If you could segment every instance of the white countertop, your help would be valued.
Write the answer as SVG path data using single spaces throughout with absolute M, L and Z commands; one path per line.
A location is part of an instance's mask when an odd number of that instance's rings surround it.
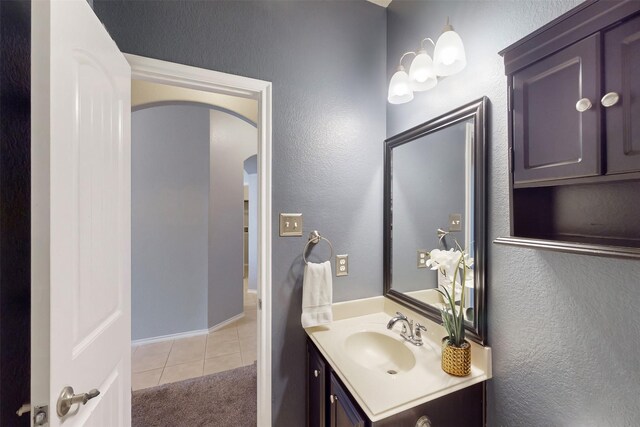
M 378 421 L 405 410 L 469 386 L 491 378 L 491 349 L 472 343 L 472 362 L 471 375 L 464 377 L 454 377 L 441 370 L 441 338 L 447 334 L 441 326 L 384 297 L 376 297 L 367 299 L 334 304 L 334 322 L 330 325 L 305 329 L 307 333 L 371 421 Z M 388 336 L 399 342 L 412 352 L 416 360 L 416 364 L 411 370 L 391 375 L 383 371 L 366 368 L 353 359 L 346 351 L 345 343 L 348 336 L 354 333 L 366 331 L 377 332 Z M 387 322 L 399 310 L 410 319 L 416 320 L 427 327 L 428 331 L 423 336 L 424 346 L 416 346 L 401 339 L 398 326 L 391 330 L 386 329 Z

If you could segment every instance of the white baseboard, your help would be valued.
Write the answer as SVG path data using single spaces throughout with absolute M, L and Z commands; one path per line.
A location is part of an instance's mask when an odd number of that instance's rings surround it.
M 244 313 L 241 313 L 228 319 L 220 323 L 213 326 L 208 329 L 208 333 L 210 333 L 219 330 L 232 323 L 244 317 Z
M 178 339 L 193 337 L 207 334 L 223 328 L 228 325 L 244 317 L 244 312 L 237 315 L 211 327 L 211 328 L 166 335 L 154 337 L 135 340 L 132 340 L 132 346 L 137 346 L 154 343 Z
M 137 346 L 147 344 L 160 342 L 178 339 L 192 337 L 194 336 L 205 335 L 209 333 L 209 329 L 203 329 L 199 330 L 190 331 L 179 333 L 147 338 L 135 340 L 132 340 L 132 346 Z

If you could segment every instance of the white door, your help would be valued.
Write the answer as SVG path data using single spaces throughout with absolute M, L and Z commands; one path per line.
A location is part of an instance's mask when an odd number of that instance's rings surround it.
M 32 402 L 33 407 L 48 405 L 50 426 L 130 426 L 131 411 L 130 370 L 130 99 L 130 66 L 85 0 L 32 1 Z M 60 394 L 65 386 L 71 386 L 78 395 L 97 389 L 100 394 L 85 403 L 74 403 L 65 416 L 59 416 L 57 408 Z

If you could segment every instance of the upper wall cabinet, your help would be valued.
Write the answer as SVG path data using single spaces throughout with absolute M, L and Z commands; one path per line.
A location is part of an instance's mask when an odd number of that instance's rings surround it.
M 513 76 L 513 100 L 514 106 L 513 128 L 514 184 L 547 180 L 599 175 L 601 171 L 600 139 L 598 114 L 592 103 L 599 98 L 600 35 L 595 34 L 517 72 Z
M 640 171 L 640 17 L 636 17 L 611 29 L 604 34 L 604 94 L 600 103 L 605 109 L 606 138 L 607 174 L 614 174 Z
M 498 243 L 600 255 L 640 258 L 640 209 L 635 202 L 640 196 L 640 0 L 592 0 L 583 3 L 547 25 L 502 51 L 509 88 L 509 145 L 511 180 L 511 236 L 497 239 Z

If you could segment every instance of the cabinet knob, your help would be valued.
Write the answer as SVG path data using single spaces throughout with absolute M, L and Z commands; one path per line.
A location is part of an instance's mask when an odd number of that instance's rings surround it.
M 315 377 L 318 377 L 319 375 L 319 369 L 318 371 L 317 369 L 313 371 Z
M 431 427 L 432 425 L 431 420 L 426 416 L 421 416 L 417 421 L 415 427 Z
M 609 92 L 602 97 L 601 102 L 602 106 L 606 108 L 608 108 L 613 106 L 617 104 L 620 98 L 619 94 L 615 92 Z
M 331 394 L 329 398 L 330 398 L 330 400 L 331 404 L 335 403 L 338 399 L 338 396 Z
M 576 110 L 579 112 L 583 112 L 588 110 L 592 108 L 592 104 L 590 100 L 587 98 L 581 98 L 576 104 Z

